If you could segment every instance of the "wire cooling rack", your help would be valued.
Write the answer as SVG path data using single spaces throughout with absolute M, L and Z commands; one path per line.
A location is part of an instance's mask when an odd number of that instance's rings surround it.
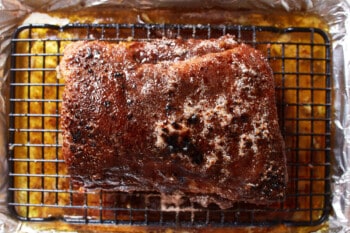
M 77 223 L 96 223 L 180 226 L 226 226 L 271 225 L 281 223 L 289 225 L 316 225 L 326 220 L 329 214 L 331 194 L 330 188 L 331 94 L 331 73 L 330 42 L 326 33 L 317 28 L 284 28 L 248 26 L 118 24 L 99 25 L 73 24 L 64 26 L 40 25 L 30 25 L 19 27 L 12 39 L 10 94 L 9 105 L 9 153 L 10 169 L 9 206 L 14 215 L 21 220 L 38 221 L 60 220 Z M 276 83 L 276 96 L 281 128 L 286 144 L 289 180 L 286 201 L 265 206 L 237 203 L 231 208 L 222 210 L 214 204 L 205 208 L 182 197 L 178 206 L 167 202 L 163 196 L 157 193 L 127 193 L 100 191 L 86 191 L 72 186 L 61 153 L 61 134 L 59 123 L 62 92 L 64 88 L 64 81 L 57 76 L 56 68 L 60 61 L 64 47 L 73 41 L 98 39 L 111 41 L 142 40 L 165 37 L 200 38 L 214 38 L 228 33 L 235 35 L 238 41 L 246 43 L 262 51 L 267 57 L 273 69 Z

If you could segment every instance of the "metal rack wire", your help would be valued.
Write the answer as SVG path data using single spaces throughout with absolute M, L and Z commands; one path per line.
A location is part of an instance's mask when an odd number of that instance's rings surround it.
M 30 25 L 19 27 L 12 39 L 11 68 L 9 111 L 9 129 L 10 192 L 9 206 L 15 216 L 22 220 L 35 221 L 45 221 L 59 219 L 69 222 L 80 223 L 96 223 L 183 226 L 230 226 L 287 224 L 292 225 L 316 225 L 326 220 L 329 214 L 331 194 L 330 190 L 331 92 L 331 50 L 329 38 L 322 30 L 314 28 L 284 28 L 230 25 L 160 25 L 138 24 L 73 24 L 65 26 L 39 25 Z M 125 193 L 101 191 L 83 191 L 70 184 L 64 161 L 60 153 L 61 147 L 59 122 L 61 101 L 61 96 L 64 86 L 63 80 L 57 78 L 56 67 L 59 63 L 65 45 L 74 41 L 95 39 L 111 41 L 140 40 L 149 40 L 160 37 L 205 38 L 217 37 L 228 33 L 235 35 L 238 41 L 249 44 L 263 52 L 269 60 L 274 71 L 276 82 L 276 97 L 278 105 L 281 129 L 286 141 L 289 179 L 287 197 L 284 202 L 263 206 L 258 206 L 237 202 L 232 208 L 223 210 L 214 205 L 205 208 L 184 198 L 178 208 L 165 208 L 161 195 L 156 193 Z

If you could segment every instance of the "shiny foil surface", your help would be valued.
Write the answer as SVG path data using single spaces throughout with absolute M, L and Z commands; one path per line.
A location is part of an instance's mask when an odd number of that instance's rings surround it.
M 186 19 L 203 22 L 210 14 L 210 22 L 219 24 L 223 22 L 236 24 L 268 25 L 281 27 L 302 26 L 319 26 L 329 34 L 331 41 L 331 56 L 332 60 L 331 79 L 332 92 L 331 151 L 331 182 L 332 209 L 329 219 L 320 226 L 299 228 L 286 226 L 242 228 L 232 228 L 238 231 L 257 232 L 350 232 L 350 226 L 350 121 L 349 117 L 350 75 L 350 32 L 350 0 L 323 1 L 319 0 L 283 0 L 271 1 L 267 0 L 255 1 L 232 0 L 224 1 L 201 1 L 197 0 L 189 1 L 165 0 L 150 1 L 146 0 L 122 1 L 105 0 L 71 1 L 29 0 L 25 1 L 13 0 L 0 0 L 0 85 L 1 89 L 0 106 L 0 232 L 42 232 L 46 231 L 69 232 L 103 231 L 126 232 L 146 232 L 151 230 L 168 231 L 172 232 L 174 229 L 145 227 L 129 227 L 125 226 L 112 228 L 101 226 L 84 225 L 80 226 L 57 222 L 38 224 L 20 221 L 14 218 L 8 211 L 8 174 L 9 170 L 7 140 L 9 88 L 8 82 L 10 74 L 10 45 L 13 34 L 20 25 L 32 23 L 47 23 L 61 25 L 80 22 L 97 23 L 123 22 L 131 23 L 171 23 L 171 17 L 175 18 L 177 14 L 171 12 L 166 16 L 156 12 L 166 9 L 175 9 L 181 5 L 183 12 L 177 20 L 182 23 L 187 23 Z M 104 16 L 98 13 L 107 8 L 119 10 L 125 12 L 127 8 L 131 13 L 113 17 L 109 15 Z M 177 229 L 173 231 L 181 231 L 206 232 L 202 229 L 186 229 Z M 284 19 L 283 14 L 295 15 L 295 21 Z M 306 22 L 310 15 L 320 19 L 319 25 L 317 20 L 313 22 Z M 221 232 L 232 232 L 232 229 L 223 228 Z

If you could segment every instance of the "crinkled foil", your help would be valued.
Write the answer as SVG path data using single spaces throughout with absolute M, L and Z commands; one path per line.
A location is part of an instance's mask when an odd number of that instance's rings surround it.
M 76 12 L 83 9 L 105 6 L 118 8 L 119 7 L 134 9 L 149 9 L 181 6 L 191 9 L 207 9 L 216 8 L 236 11 L 242 9 L 257 12 L 261 11 L 268 12 L 278 11 L 283 12 L 303 12 L 317 15 L 327 22 L 332 45 L 332 78 L 333 91 L 332 144 L 332 187 L 332 213 L 329 219 L 329 229 L 323 229 L 322 232 L 350 232 L 350 15 L 350 0 L 334 0 L 330 1 L 314 0 L 230 0 L 222 1 L 208 0 L 204 1 L 200 0 L 187 1 L 183 0 L 133 0 L 129 1 L 117 0 L 88 0 L 84 1 L 76 0 L 0 0 L 0 86 L 1 90 L 0 101 L 0 226 L 0 232 L 44 232 L 30 227 L 11 217 L 7 209 L 7 185 L 8 179 L 7 148 L 7 115 L 6 108 L 8 92 L 6 81 L 9 76 L 9 66 L 10 44 L 11 37 L 15 29 L 24 22 L 29 22 L 65 24 L 69 21 L 64 19 L 55 20 L 49 16 L 42 13 L 71 9 Z M 284 227 L 278 227 L 272 232 L 294 232 Z M 39 11 L 39 17 L 34 18 L 28 17 Z

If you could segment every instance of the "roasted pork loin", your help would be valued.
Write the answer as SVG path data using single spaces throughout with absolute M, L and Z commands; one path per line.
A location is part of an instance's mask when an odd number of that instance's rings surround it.
M 73 182 L 86 188 L 95 188 L 128 192 L 157 192 L 170 195 L 174 194 L 189 195 L 194 201 L 196 196 L 218 203 L 244 202 L 262 204 L 284 199 L 287 175 L 283 139 L 280 132 L 276 106 L 273 73 L 267 61 L 260 52 L 244 44 L 238 44 L 232 36 L 227 35 L 219 38 L 206 40 L 158 39 L 145 42 L 131 42 L 111 43 L 99 41 L 76 42 L 67 46 L 60 64 L 59 71 L 65 82 L 61 115 L 61 127 L 63 131 L 63 144 L 62 151 Z

